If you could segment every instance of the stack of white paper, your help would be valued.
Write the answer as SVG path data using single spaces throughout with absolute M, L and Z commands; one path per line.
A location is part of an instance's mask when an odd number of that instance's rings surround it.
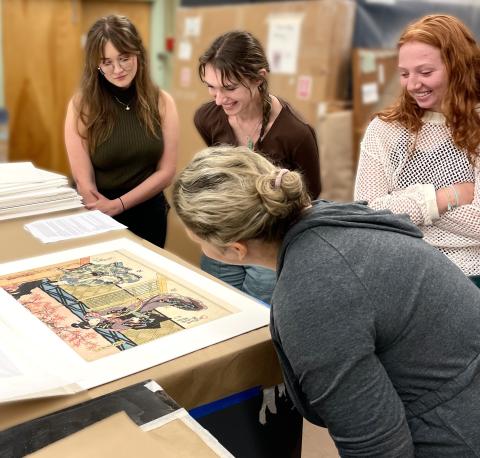
M 41 240 L 43 243 L 47 243 L 94 235 L 114 230 L 124 229 L 128 227 L 97 210 L 55 218 L 42 219 L 25 225 L 25 229 Z
M 8 219 L 37 214 L 82 207 L 81 198 L 74 189 L 68 186 L 68 181 L 65 176 L 36 168 L 32 163 L 28 162 L 0 163 L 0 220 Z

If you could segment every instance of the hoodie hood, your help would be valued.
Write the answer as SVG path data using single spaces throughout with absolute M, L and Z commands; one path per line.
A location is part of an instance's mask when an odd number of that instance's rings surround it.
M 361 201 L 350 203 L 338 203 L 321 200 L 318 200 L 312 203 L 312 207 L 306 210 L 302 218 L 290 228 L 284 239 L 279 253 L 278 266 L 279 272 L 283 266 L 284 257 L 290 243 L 301 234 L 309 229 L 321 226 L 331 226 L 365 228 L 368 229 L 395 232 L 418 238 L 422 238 L 423 234 L 417 226 L 412 223 L 407 214 L 394 214 L 388 210 L 373 210 L 367 206 L 367 203 Z

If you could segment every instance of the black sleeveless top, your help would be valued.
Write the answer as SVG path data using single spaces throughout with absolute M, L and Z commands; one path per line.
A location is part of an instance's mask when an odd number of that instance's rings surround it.
M 115 103 L 116 111 L 116 118 L 114 128 L 109 138 L 98 146 L 91 156 L 97 188 L 100 192 L 110 198 L 114 198 L 127 192 L 138 185 L 155 172 L 164 148 L 162 133 L 158 127 L 158 138 L 154 137 L 142 124 L 137 114 L 136 107 L 136 94 L 134 86 L 124 90 L 118 88 L 108 83 L 107 88 Z M 130 110 L 126 110 L 126 105 L 130 106 Z

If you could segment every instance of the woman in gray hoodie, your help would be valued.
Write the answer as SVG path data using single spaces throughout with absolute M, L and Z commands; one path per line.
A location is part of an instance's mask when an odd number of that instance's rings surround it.
M 207 256 L 231 263 L 262 265 L 277 270 L 277 282 L 272 300 L 271 333 L 282 366 L 287 389 L 296 407 L 309 421 L 328 428 L 342 457 L 479 457 L 480 451 L 480 291 L 447 257 L 422 240 L 422 232 L 404 215 L 393 215 L 389 210 L 373 211 L 362 203 L 338 204 L 323 201 L 311 202 L 299 173 L 277 168 L 261 156 L 241 147 L 212 147 L 198 153 L 176 180 L 173 194 L 174 206 L 192 239 L 199 243 Z

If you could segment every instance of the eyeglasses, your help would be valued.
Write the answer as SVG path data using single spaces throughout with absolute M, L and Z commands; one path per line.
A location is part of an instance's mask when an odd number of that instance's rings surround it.
M 134 60 L 135 56 L 134 54 L 125 54 L 116 59 L 105 59 L 99 64 L 98 68 L 102 73 L 106 75 L 110 75 L 114 73 L 115 69 L 115 62 L 117 62 L 118 66 L 122 69 L 127 72 L 131 70 L 134 64 Z

